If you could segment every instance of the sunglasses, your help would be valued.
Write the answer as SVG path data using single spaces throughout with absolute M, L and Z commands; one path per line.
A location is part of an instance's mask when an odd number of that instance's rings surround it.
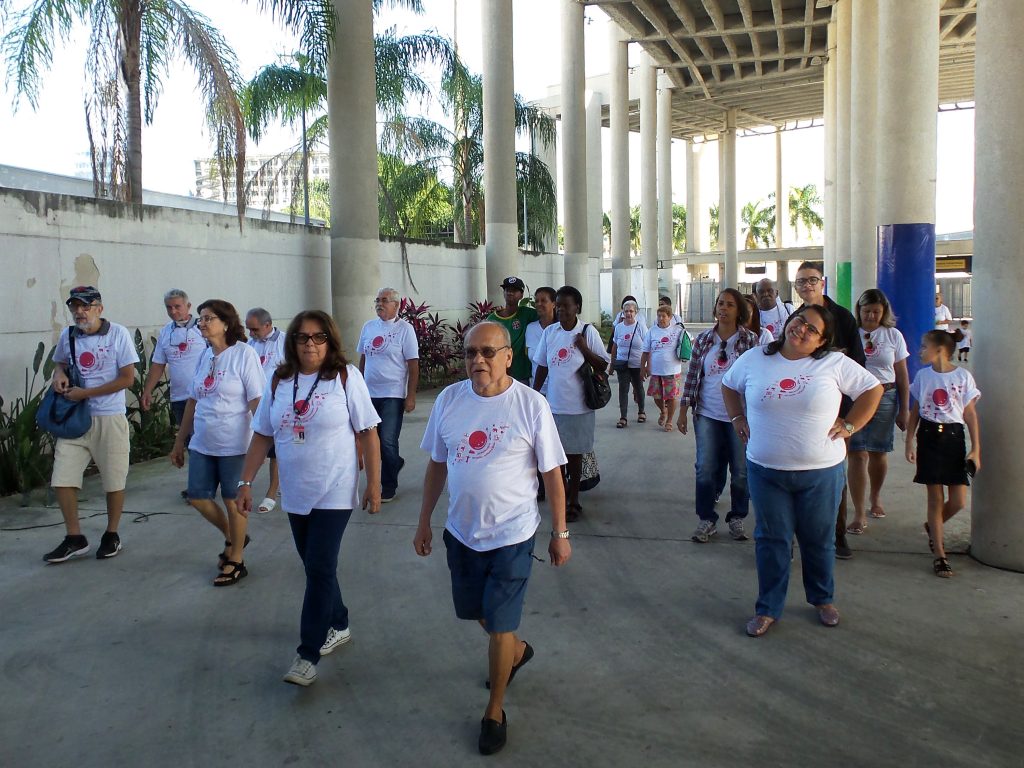
M 498 348 L 488 347 L 483 347 L 479 348 L 473 347 L 465 347 L 464 354 L 465 359 L 470 360 L 474 359 L 478 354 L 482 355 L 485 359 L 493 359 L 499 350 L 511 348 L 507 345 Z
M 719 365 L 724 365 L 728 362 L 727 349 L 727 342 L 723 340 L 720 344 L 719 348 L 717 361 Z
M 864 333 L 865 349 L 866 352 L 870 352 L 874 350 L 874 345 L 871 339 L 871 333 Z
M 298 346 L 305 346 L 310 340 L 317 346 L 321 346 L 327 343 L 328 337 L 328 333 L 322 332 L 311 334 L 298 332 L 291 335 Z

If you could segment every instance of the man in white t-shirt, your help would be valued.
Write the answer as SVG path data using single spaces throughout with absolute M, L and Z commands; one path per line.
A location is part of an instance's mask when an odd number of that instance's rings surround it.
M 381 465 L 382 503 L 388 503 L 396 497 L 399 474 L 405 463 L 399 453 L 399 441 L 404 415 L 415 410 L 419 371 L 419 353 L 418 342 L 413 325 L 398 317 L 400 301 L 398 292 L 392 288 L 381 288 L 375 300 L 377 318 L 369 321 L 362 328 L 357 349 L 360 355 L 359 368 L 364 377 L 374 406 L 381 419 L 378 429 L 381 449 Z
M 776 341 L 780 338 L 786 321 L 794 311 L 794 305 L 779 298 L 778 292 L 774 284 L 770 279 L 764 278 L 755 285 L 755 296 L 760 314 L 760 324 L 762 329 L 770 332 Z
M 152 395 L 158 383 L 166 373 L 169 383 L 169 398 L 171 411 L 175 425 L 180 427 L 189 395 L 189 387 L 198 361 L 207 346 L 206 342 L 198 328 L 197 319 L 191 315 L 191 306 L 188 295 L 182 289 L 171 289 L 164 294 L 165 309 L 170 321 L 161 330 L 156 341 L 140 404 L 143 410 L 150 411 L 153 402 Z M 181 495 L 187 503 L 187 491 L 182 490 Z
M 943 302 L 943 296 L 941 292 L 937 292 L 935 298 L 935 308 L 934 313 L 935 325 L 935 329 L 950 332 L 954 331 L 952 322 L 953 318 L 951 311 Z
M 284 360 L 285 334 L 273 325 L 272 315 L 265 308 L 257 307 L 247 311 L 245 319 L 246 329 L 250 338 L 247 344 L 254 349 L 258 355 L 265 379 L 270 382 L 276 369 Z M 266 495 L 257 507 L 257 512 L 263 514 L 270 512 L 276 507 L 276 501 L 279 491 L 279 473 L 276 452 L 272 446 L 268 454 L 270 469 L 270 481 Z
M 62 331 L 54 352 L 53 388 L 71 401 L 88 401 L 92 425 L 82 437 L 71 439 L 57 438 L 55 442 L 53 471 L 51 482 L 64 519 L 67 535 L 58 547 L 43 557 L 48 563 L 61 563 L 88 553 L 90 546 L 81 530 L 78 512 L 78 492 L 82 486 L 84 472 L 92 460 L 98 466 L 106 498 L 107 526 L 96 554 L 98 560 L 116 556 L 121 549 L 118 527 L 122 512 L 129 461 L 129 428 L 124 390 L 133 384 L 138 355 L 133 341 L 126 327 L 102 319 L 103 306 L 100 292 L 93 286 L 79 286 L 71 289 L 67 304 L 74 318 L 74 326 Z M 72 386 L 69 375 L 71 365 L 78 370 L 82 386 Z
M 430 454 L 414 548 L 421 557 L 432 553 L 431 516 L 447 480 L 449 503 L 444 535 L 456 614 L 461 619 L 478 621 L 489 636 L 490 699 L 482 720 L 478 748 L 482 754 L 494 754 L 506 743 L 507 721 L 502 706 L 507 685 L 534 654 L 531 646 L 517 637 L 531 566 L 535 535 L 540 523 L 537 500 L 538 470 L 542 476 L 552 514 L 552 532 L 548 550 L 552 565 L 564 565 L 571 557 L 561 470 L 566 461 L 551 412 L 544 397 L 508 375 L 513 356 L 508 330 L 497 322 L 483 321 L 472 328 L 464 342 L 468 380 L 451 385 L 438 396 L 430 415 L 421 448 Z

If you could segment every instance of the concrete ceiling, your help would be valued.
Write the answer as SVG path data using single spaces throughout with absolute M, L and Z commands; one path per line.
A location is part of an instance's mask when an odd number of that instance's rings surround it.
M 762 129 L 823 118 L 824 80 L 828 23 L 832 15 L 832 0 L 582 0 L 583 5 L 599 7 L 662 67 L 673 90 L 673 135 L 678 138 L 712 137 L 723 127 L 725 111 L 736 108 L 738 129 Z M 973 101 L 974 88 L 974 50 L 977 0 L 940 0 L 940 71 L 939 104 Z M 634 104 L 630 110 L 631 130 L 638 130 L 639 114 Z

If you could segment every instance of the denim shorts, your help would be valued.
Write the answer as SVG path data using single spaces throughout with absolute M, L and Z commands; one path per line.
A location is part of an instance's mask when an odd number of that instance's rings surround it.
M 893 451 L 894 445 L 894 432 L 895 420 L 898 409 L 898 393 L 896 389 L 889 389 L 884 392 L 875 414 L 867 424 L 850 438 L 849 451 L 865 451 L 875 453 L 888 453 Z
M 471 549 L 458 540 L 446 529 L 443 535 L 451 577 L 453 601 L 457 618 L 466 620 L 483 621 L 485 630 L 490 633 L 514 632 L 520 624 L 531 567 L 535 536 L 521 543 L 482 552 Z
M 189 449 L 189 469 L 187 495 L 191 499 L 214 499 L 219 485 L 222 499 L 233 500 L 237 497 L 237 484 L 241 477 L 245 455 L 221 456 L 211 456 Z

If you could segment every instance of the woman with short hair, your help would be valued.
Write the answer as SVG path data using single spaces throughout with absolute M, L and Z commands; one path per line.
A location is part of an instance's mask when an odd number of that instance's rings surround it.
M 834 351 L 835 321 L 827 307 L 806 304 L 789 316 L 781 339 L 741 357 L 724 376 L 722 391 L 728 418 L 746 448 L 748 488 L 757 516 L 755 547 L 759 589 L 755 615 L 745 626 L 748 636 L 763 636 L 783 613 L 790 572 L 793 536 L 799 541 L 806 600 L 816 608 L 820 623 L 830 628 L 839 624 L 839 614 L 834 604 L 835 513 L 845 483 L 846 440 L 869 422 L 884 390 L 873 375 L 840 352 Z M 854 400 L 844 419 L 837 416 L 843 394 Z
M 629 387 L 632 383 L 634 399 L 638 407 L 638 424 L 646 421 L 641 360 L 645 334 L 644 329 L 637 320 L 638 306 L 635 301 L 626 301 L 622 308 L 622 320 L 614 326 L 611 342 L 610 354 L 618 381 L 620 420 L 616 423 L 616 428 L 624 428 L 629 424 L 627 419 Z

